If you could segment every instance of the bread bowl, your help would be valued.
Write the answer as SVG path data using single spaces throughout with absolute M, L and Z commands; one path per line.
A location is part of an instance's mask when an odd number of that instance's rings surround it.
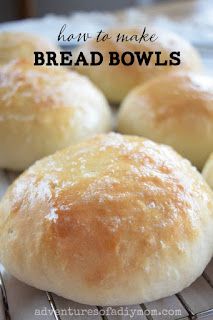
M 201 170 L 205 162 L 213 150 L 213 78 L 198 73 L 181 71 L 162 75 L 143 84 L 132 90 L 124 100 L 121 105 L 118 115 L 117 128 L 120 133 L 129 134 L 144 136 L 157 142 L 170 145 L 178 152 L 188 159 Z
M 7 63 L 15 59 L 28 59 L 34 65 L 34 51 L 41 51 L 45 52 L 50 51 L 58 52 L 58 47 L 47 39 L 37 35 L 24 32 L 14 32 L 4 31 L 0 33 L 0 65 Z
M 30 61 L 24 59 L 18 59 L 0 67 L 0 168 L 4 168 L 14 170 L 23 170 L 37 160 L 58 150 L 87 138 L 96 133 L 100 133 L 109 131 L 112 125 L 111 120 L 111 112 L 108 104 L 103 94 L 86 78 L 73 71 L 68 71 L 62 68 L 50 67 L 36 67 L 32 66 Z
M 148 80 L 162 74 L 164 74 L 172 70 L 191 70 L 198 71 L 202 70 L 202 63 L 198 52 L 185 40 L 179 36 L 166 30 L 163 30 L 152 28 L 147 29 L 146 33 L 150 33 L 156 34 L 157 40 L 153 42 L 149 41 L 140 43 L 137 41 L 121 41 L 117 42 L 117 35 L 140 35 L 142 31 L 140 27 L 116 27 L 106 31 L 111 38 L 105 41 L 101 41 L 97 42 L 95 37 L 78 46 L 73 52 L 74 57 L 79 55 L 81 51 L 90 64 L 91 60 L 91 52 L 100 52 L 103 56 L 103 62 L 99 65 L 84 65 L 81 63 L 75 67 L 77 71 L 89 77 L 104 93 L 110 102 L 115 103 L 120 103 L 127 94 L 136 86 L 144 83 Z M 118 65 L 110 65 L 110 51 L 118 55 L 120 61 L 124 52 L 133 54 L 135 58 L 133 65 L 124 65 L 121 60 Z M 180 52 L 181 64 L 172 66 L 170 63 L 172 52 Z M 147 66 L 144 59 L 142 65 L 139 64 L 135 55 L 135 52 L 141 55 L 148 56 L 151 52 L 151 57 Z M 124 60 L 128 61 L 131 58 L 127 55 Z M 162 64 L 167 60 L 167 65 Z
M 28 284 L 43 290 L 48 290 L 71 300 L 92 305 L 116 305 L 135 304 L 155 300 L 178 292 L 192 283 L 203 271 L 213 254 L 213 193 L 198 171 L 168 146 L 160 145 L 141 137 L 125 136 L 114 134 L 100 135 L 60 151 L 37 162 L 17 179 L 10 187 L 0 203 L 0 261 L 9 273 Z

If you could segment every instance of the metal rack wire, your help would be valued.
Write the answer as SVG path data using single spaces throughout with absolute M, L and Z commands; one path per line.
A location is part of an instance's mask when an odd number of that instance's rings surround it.
M 2 300 L 4 309 L 5 320 L 11 320 L 10 314 L 9 313 L 9 306 L 7 296 L 6 290 L 3 279 L 1 272 L 0 273 L 0 287 L 2 296 Z
M 176 296 L 187 313 L 187 316 L 181 317 L 175 318 L 179 320 L 184 320 L 191 319 L 189 320 L 202 319 L 213 319 L 213 308 L 211 308 L 207 310 L 202 310 L 196 313 L 194 313 L 192 309 L 188 303 L 186 301 L 181 293 L 177 293 Z M 4 313 L 4 319 L 2 320 L 13 320 L 10 316 L 8 299 L 7 298 L 7 294 L 6 289 L 1 271 L 0 272 L 0 290 L 2 297 Z M 57 311 L 57 306 L 54 299 L 52 294 L 50 292 L 46 292 L 46 296 L 53 313 L 55 320 L 61 320 L 61 318 Z M 204 278 L 210 287 L 213 289 L 213 283 L 206 273 L 205 271 L 203 274 Z M 140 306 L 144 312 L 144 315 L 149 310 L 147 306 L 144 304 L 140 304 Z M 151 316 L 150 314 L 145 316 L 147 320 L 153 320 L 152 314 Z M 105 316 L 101 315 L 102 320 L 108 320 L 108 317 L 104 315 Z M 103 309 L 102 308 L 101 306 L 97 306 L 97 308 L 99 312 Z

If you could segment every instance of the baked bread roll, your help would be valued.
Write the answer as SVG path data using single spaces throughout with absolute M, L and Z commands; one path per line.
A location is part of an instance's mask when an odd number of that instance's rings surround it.
M 212 189 L 213 189 L 213 153 L 212 153 L 205 164 L 205 165 L 202 172 L 203 176 Z
M 69 299 L 82 303 L 93 305 L 120 305 L 146 302 L 173 294 L 190 285 L 203 271 L 213 254 L 213 193 L 200 174 L 189 163 L 170 148 L 139 137 L 111 134 L 96 136 L 91 139 L 65 149 L 39 161 L 17 179 L 9 189 L 0 204 L 0 261 L 10 273 L 22 281 L 41 289 L 50 291 Z
M 139 86 L 129 94 L 123 102 L 119 111 L 118 118 L 118 130 L 123 133 L 141 135 L 157 142 L 164 143 L 170 145 L 177 151 L 189 160 L 201 170 L 207 158 L 213 150 L 213 79 L 209 77 L 187 72 L 179 72 L 161 76 L 146 83 L 146 84 Z
M 52 51 L 57 52 L 58 48 L 47 39 L 41 37 L 35 36 L 37 35 L 21 32 L 0 32 L 0 65 L 5 64 L 15 59 L 23 58 L 28 59 L 34 64 L 34 51 Z
M 0 168 L 5 168 L 15 170 L 20 170 L 24 169 L 34 162 L 34 161 L 72 144 L 87 138 L 95 133 L 105 132 L 111 130 L 111 113 L 106 100 L 102 93 L 86 78 L 74 72 L 68 71 L 61 68 L 36 67 L 32 67 L 30 62 L 23 60 L 19 60 L 0 67 Z
M 141 35 L 141 28 L 133 27 L 126 28 L 120 27 L 107 31 L 112 38 L 108 40 L 99 42 L 94 39 L 85 43 L 77 48 L 74 52 L 74 56 L 78 55 L 81 50 L 83 52 L 88 62 L 90 62 L 90 52 L 97 51 L 101 52 L 103 56 L 103 63 L 98 66 L 92 66 L 88 65 L 84 66 L 80 65 L 76 67 L 77 71 L 88 76 L 104 93 L 109 100 L 114 103 L 120 103 L 130 90 L 139 84 L 144 82 L 151 78 L 154 78 L 162 73 L 166 73 L 172 70 L 201 70 L 202 66 L 201 60 L 196 50 L 184 39 L 166 30 L 158 30 L 157 34 L 158 38 L 155 42 L 143 42 L 139 43 L 134 41 L 130 42 L 116 42 L 116 37 L 119 33 L 129 35 Z M 134 53 L 135 59 L 133 65 L 124 66 L 121 61 L 120 61 L 119 65 L 109 66 L 109 52 L 118 52 L 120 60 L 123 53 L 126 52 L 137 52 L 141 53 L 144 52 L 148 55 L 149 52 L 153 52 L 153 54 L 148 65 L 143 64 L 139 65 L 136 57 Z M 180 51 L 181 64 L 178 66 L 173 66 L 169 65 L 170 55 L 171 51 Z M 156 66 L 157 58 L 155 52 L 161 52 L 160 57 L 161 63 L 168 59 L 168 65 Z M 125 60 L 130 61 L 130 57 L 127 56 Z M 150 30 L 150 34 L 157 32 Z

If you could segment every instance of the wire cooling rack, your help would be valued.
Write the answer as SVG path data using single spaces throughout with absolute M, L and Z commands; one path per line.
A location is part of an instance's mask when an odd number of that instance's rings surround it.
M 197 319 L 213 319 L 213 306 L 206 310 L 202 310 L 195 312 L 193 307 L 189 303 L 182 293 L 177 293 L 176 297 L 184 310 L 178 309 L 182 312 L 177 317 L 167 318 L 170 319 L 177 319 L 181 320 L 192 319 L 190 320 Z M 143 311 L 144 317 L 139 319 L 144 319 L 151 320 L 158 319 L 158 317 L 162 315 L 164 309 L 160 311 L 158 306 L 153 301 L 151 309 L 149 305 L 143 304 L 138 305 L 137 308 L 139 308 Z M 3 278 L 0 272 L 0 285 L 2 298 L 4 318 L 1 320 L 12 320 L 10 314 L 10 310 L 7 295 L 7 293 Z M 62 319 L 58 312 L 59 309 L 54 299 L 52 294 L 50 292 L 46 292 L 46 297 L 50 307 L 52 311 L 52 315 L 54 316 L 55 320 L 62 320 Z M 208 286 L 213 290 L 213 282 L 205 271 L 202 276 L 205 280 Z M 97 306 L 97 308 L 100 313 L 100 319 L 105 320 L 115 319 L 105 315 L 100 311 L 104 311 L 104 308 L 101 306 Z M 155 318 L 151 315 L 154 310 L 155 312 Z M 169 311 L 171 316 L 172 309 L 170 307 Z M 69 306 L 73 306 L 71 301 Z M 131 308 L 130 306 L 125 308 Z M 182 314 L 186 314 L 183 317 Z M 72 315 L 70 319 L 73 319 Z M 132 319 L 136 319 L 134 316 Z M 77 320 L 78 318 L 73 317 Z M 84 309 L 84 306 L 81 307 Z M 213 300 L 212 303 L 213 305 Z M 141 315 L 142 317 L 142 312 Z M 36 320 L 36 315 L 35 318 Z
M 65 320 L 69 319 L 82 320 L 94 319 L 101 320 L 126 320 L 130 319 L 137 320 L 169 320 L 204 319 L 213 320 L 213 259 L 200 278 L 188 288 L 177 294 L 171 297 L 166 298 L 150 303 L 133 306 L 125 306 L 126 310 L 137 310 L 135 316 L 123 315 L 107 314 L 107 307 L 98 306 L 93 307 L 77 304 L 74 302 L 61 298 L 50 292 L 43 292 L 25 285 L 7 274 L 4 270 L 0 268 L 0 306 L 0 320 L 30 320 L 34 319 L 41 320 L 47 319 L 56 320 Z M 0 198 L 10 183 L 16 178 L 17 174 L 7 171 L 0 171 Z M 89 315 L 85 316 L 73 315 L 61 315 L 59 311 L 69 308 L 83 310 L 92 308 L 99 312 L 97 316 Z M 33 313 L 38 303 L 41 308 L 47 308 L 52 316 L 47 317 L 40 315 L 40 318 Z M 27 296 L 30 296 L 29 303 L 33 303 L 30 310 L 25 311 Z M 16 294 L 12 292 L 14 285 L 11 281 L 15 281 L 15 287 L 18 286 Z M 113 308 L 114 312 L 118 311 L 120 307 Z M 19 307 L 22 302 L 23 306 Z M 16 298 L 19 301 L 15 302 Z

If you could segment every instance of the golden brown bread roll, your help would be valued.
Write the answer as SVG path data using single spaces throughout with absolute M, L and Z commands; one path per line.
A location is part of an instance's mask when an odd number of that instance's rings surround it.
M 23 60 L 19 60 L 0 67 L 0 168 L 4 168 L 16 170 L 20 170 L 24 169 L 34 162 L 34 161 L 81 140 L 87 138 L 95 133 L 105 132 L 111 130 L 111 113 L 106 100 L 102 93 L 86 78 L 74 72 L 70 72 L 63 69 L 51 67 L 32 67 L 30 62 Z
M 102 65 L 97 66 L 81 65 L 76 67 L 77 71 L 88 76 L 105 94 L 106 96 L 111 102 L 118 103 L 122 101 L 129 91 L 139 84 L 144 82 L 151 78 L 154 78 L 158 75 L 173 70 L 201 70 L 202 63 L 198 53 L 186 40 L 166 30 L 153 31 L 151 28 L 148 30 L 150 34 L 155 33 L 159 38 L 154 42 L 116 42 L 116 37 L 119 33 L 128 35 L 141 34 L 141 28 L 137 27 L 133 27 L 125 28 L 121 27 L 107 31 L 112 38 L 109 40 L 98 42 L 94 39 L 85 43 L 77 48 L 73 54 L 77 56 L 80 51 L 82 51 L 89 62 L 90 60 L 90 52 L 94 51 L 98 51 L 102 53 L 104 57 Z M 148 54 L 148 52 L 153 52 L 150 62 L 148 66 L 144 65 L 140 66 L 137 62 L 136 56 L 133 65 L 126 66 L 121 63 L 116 66 L 109 66 L 109 51 L 118 52 L 121 60 L 121 54 L 127 51 L 134 52 L 144 52 Z M 167 59 L 169 64 L 170 54 L 173 51 L 180 51 L 181 64 L 178 66 L 172 66 L 168 65 L 156 66 L 156 56 L 155 52 L 161 52 L 160 61 L 163 62 Z M 131 60 L 127 56 L 127 60 Z
M 18 178 L 8 190 L 0 204 L 0 261 L 11 274 L 23 281 L 40 289 L 51 291 L 66 298 L 93 305 L 119 305 L 146 302 L 176 293 L 191 284 L 203 271 L 213 254 L 213 193 L 202 177 L 193 166 L 170 148 L 139 137 L 110 134 L 97 136 L 91 139 L 58 152 L 38 162 Z
M 32 34 L 21 32 L 0 32 L 0 65 L 10 62 L 12 60 L 21 58 L 28 59 L 34 64 L 34 51 L 41 51 L 45 52 L 48 51 L 52 51 L 57 52 L 58 48 L 47 39 Z
M 200 169 L 202 168 L 209 155 L 213 150 L 213 79 L 209 77 L 187 72 L 180 72 L 161 76 L 146 83 L 146 84 L 139 86 L 129 94 L 123 102 L 119 111 L 118 118 L 118 131 L 127 134 L 134 134 L 143 136 L 158 142 L 170 145 L 177 151 L 189 160 Z
M 205 164 L 204 168 L 203 169 L 202 174 L 204 178 L 213 190 L 213 153 L 212 153 Z

